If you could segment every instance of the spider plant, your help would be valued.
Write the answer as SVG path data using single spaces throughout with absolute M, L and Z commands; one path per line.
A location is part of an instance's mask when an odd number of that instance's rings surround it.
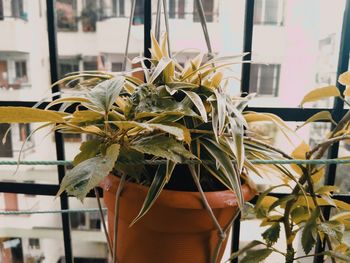
M 228 189 L 235 193 L 241 208 L 244 202 L 241 188 L 242 180 L 254 187 L 250 178 L 251 173 L 261 175 L 267 169 L 273 169 L 296 181 L 292 174 L 280 165 L 255 166 L 248 159 L 286 158 L 283 154 L 249 132 L 249 123 L 257 121 L 272 121 L 286 134 L 292 132 L 279 118 L 271 114 L 243 112 L 252 96 L 230 96 L 226 87 L 223 71 L 234 64 L 242 63 L 243 54 L 238 56 L 206 58 L 203 54 L 199 54 L 181 66 L 175 58 L 169 57 L 165 35 L 159 44 L 152 34 L 151 59 L 137 58 L 132 62 L 139 63 L 143 66 L 135 70 L 143 70 L 144 81 L 124 72 L 112 73 L 95 71 L 77 72 L 70 74 L 53 85 L 63 85 L 74 90 L 71 96 L 58 98 L 49 103 L 45 109 L 20 107 L 0 107 L 0 121 L 10 123 L 44 122 L 34 131 L 53 125 L 52 132 L 90 134 L 90 139 L 82 143 L 80 149 L 73 162 L 74 168 L 68 171 L 62 182 L 58 195 L 64 191 L 82 200 L 110 172 L 118 176 L 123 175 L 129 181 L 149 186 L 149 190 L 143 206 L 133 223 L 140 219 L 152 206 L 164 187 L 170 187 L 169 182 L 183 175 L 172 172 L 179 167 L 185 167 L 199 191 L 213 191 L 223 189 Z M 178 190 L 188 189 L 182 180 L 174 187 Z M 152 161 L 165 162 L 157 165 L 146 165 Z

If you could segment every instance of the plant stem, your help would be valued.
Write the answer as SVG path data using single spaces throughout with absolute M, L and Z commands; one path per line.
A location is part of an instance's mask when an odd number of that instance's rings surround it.
M 350 139 L 350 135 L 342 135 L 337 137 L 331 138 L 321 143 L 316 146 L 311 150 L 308 153 L 308 159 L 310 159 L 314 153 L 318 151 L 321 148 L 328 145 L 339 141 L 344 140 Z
M 204 208 L 206 209 L 214 224 L 217 229 L 218 233 L 219 240 L 218 242 L 218 246 L 221 247 L 222 243 L 225 239 L 226 238 L 226 234 L 220 225 L 211 208 L 207 200 L 203 190 L 200 184 L 200 182 L 196 173 L 195 168 L 191 165 L 189 165 L 189 167 L 190 171 L 200 195 L 203 202 Z M 215 251 L 214 255 L 213 253 L 212 263 L 216 263 L 218 257 L 219 251 Z
M 112 263 L 117 263 L 117 240 L 118 228 L 119 210 L 119 206 L 121 193 L 123 188 L 126 177 L 126 174 L 123 174 L 120 180 L 116 194 L 115 205 L 115 211 L 114 224 L 114 228 L 113 245 L 114 243 L 113 252 L 113 258 Z
M 98 206 L 99 211 L 100 219 L 102 223 L 103 228 L 107 242 L 108 247 L 111 258 L 113 257 L 113 253 L 112 244 L 110 239 L 108 233 L 106 225 L 104 218 L 104 216 L 100 200 L 100 196 L 97 188 L 95 186 L 94 190 Z

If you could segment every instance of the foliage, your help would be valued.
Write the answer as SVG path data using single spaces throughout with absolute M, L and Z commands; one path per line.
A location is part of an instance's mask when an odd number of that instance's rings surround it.
M 145 80 L 141 80 L 126 72 L 112 73 L 95 71 L 71 73 L 54 85 L 62 84 L 75 90 L 74 96 L 54 100 L 44 109 L 36 109 L 5 107 L 0 107 L 0 122 L 43 122 L 42 128 L 51 123 L 55 132 L 89 134 L 91 138 L 80 146 L 80 153 L 74 158 L 74 168 L 69 171 L 63 181 L 58 194 L 64 191 L 81 199 L 108 174 L 125 175 L 128 181 L 149 186 L 148 194 L 140 211 L 133 224 L 148 212 L 162 191 L 174 177 L 182 177 L 181 173 L 173 173 L 177 167 L 188 166 L 192 176 L 196 176 L 210 190 L 229 189 L 235 193 L 242 208 L 244 201 L 241 189 L 242 179 L 246 183 L 252 183 L 251 174 L 262 176 L 272 173 L 284 180 L 282 184 L 272 186 L 260 195 L 254 207 L 255 216 L 262 220 L 262 226 L 268 226 L 261 236 L 264 241 L 253 241 L 246 247 L 232 255 L 232 259 L 241 255 L 243 262 L 261 262 L 272 253 L 281 253 L 289 263 L 297 260 L 293 246 L 296 235 L 300 234 L 304 251 L 307 257 L 315 245 L 317 238 L 325 241 L 330 249 L 322 254 L 340 262 L 350 262 L 350 249 L 345 234 L 350 225 L 350 205 L 333 198 L 334 186 L 321 186 L 325 167 L 320 165 L 254 165 L 248 160 L 255 159 L 267 160 L 276 159 L 320 159 L 332 144 L 345 139 L 350 139 L 350 112 L 337 123 L 329 112 L 320 112 L 308 119 L 302 126 L 315 121 L 330 121 L 336 126 L 325 140 L 313 148 L 303 142 L 289 155 L 271 145 L 262 137 L 250 130 L 251 124 L 258 122 L 275 124 L 288 141 L 293 141 L 294 132 L 278 117 L 269 113 L 258 113 L 244 110 L 252 96 L 230 96 L 225 88 L 222 70 L 236 63 L 241 63 L 242 56 L 222 57 L 207 59 L 201 54 L 189 60 L 182 66 L 168 55 L 166 35 L 159 44 L 152 35 L 151 59 L 137 58 L 132 61 L 143 66 L 132 71 L 143 71 Z M 302 105 L 332 96 L 347 102 L 348 88 L 342 94 L 334 85 L 312 91 L 303 98 Z M 283 198 L 277 199 L 270 193 L 280 187 L 290 188 L 290 194 Z M 274 245 L 284 234 L 288 251 L 282 252 L 275 249 Z M 325 220 L 321 207 L 332 206 L 336 211 L 329 220 Z M 345 73 L 338 79 L 342 85 L 350 85 L 349 73 Z M 163 160 L 165 164 L 160 164 L 150 167 L 144 163 L 148 160 Z M 146 62 L 151 64 L 149 68 L 145 67 Z
M 350 205 L 335 198 L 332 194 L 339 190 L 336 186 L 322 184 L 325 169 L 323 165 L 291 165 L 291 169 L 298 174 L 298 183 L 294 187 L 289 184 L 274 185 L 262 193 L 259 197 L 254 208 L 255 217 L 262 220 L 261 226 L 268 227 L 261 235 L 265 242 L 253 241 L 237 253 L 233 254 L 232 259 L 242 255 L 242 262 L 257 254 L 255 262 L 259 262 L 272 252 L 283 254 L 286 263 L 297 262 L 301 258 L 314 256 L 313 250 L 318 239 L 327 244 L 328 250 L 318 254 L 331 258 L 332 262 L 350 262 L 350 245 L 349 241 L 350 227 Z M 333 130 L 317 145 L 313 148 L 304 142 L 300 143 L 290 155 L 290 159 L 321 159 L 332 145 L 343 140 L 349 140 L 350 110 L 336 123 L 330 111 L 321 111 L 312 116 L 301 125 L 298 129 L 312 122 L 323 121 L 331 121 L 334 126 Z M 336 85 L 315 89 L 306 94 L 302 101 L 301 105 L 330 97 L 336 97 L 347 103 L 347 97 L 349 93 L 350 79 L 350 71 L 340 75 L 339 83 L 346 86 L 342 96 Z M 283 252 L 278 250 L 273 247 L 281 235 L 281 224 L 284 228 L 287 251 Z M 290 187 L 289 195 L 278 199 L 269 195 L 278 187 Z M 297 257 L 294 247 L 301 239 L 301 245 L 305 254 Z M 328 220 L 322 212 L 325 207 L 333 208 L 332 215 Z M 342 157 L 349 160 L 350 157 Z
M 71 73 L 56 83 L 74 89 L 74 95 L 53 100 L 44 110 L 38 109 L 2 107 L 0 113 L 0 122 L 42 122 L 54 125 L 53 131 L 64 133 L 78 133 L 90 135 L 90 140 L 82 143 L 79 154 L 74 158 L 74 168 L 68 172 L 62 183 L 58 195 L 64 191 L 82 200 L 92 188 L 96 187 L 102 178 L 111 172 L 119 176 L 125 173 L 127 180 L 149 186 L 149 192 L 140 213 L 135 221 L 141 218 L 150 208 L 162 190 L 172 178 L 172 173 L 179 164 L 190 165 L 193 161 L 197 162 L 196 174 L 209 190 L 230 189 L 236 194 L 241 208 L 244 202 L 241 190 L 242 175 L 246 182 L 251 182 L 249 177 L 251 172 L 260 174 L 247 158 L 251 157 L 265 159 L 281 155 L 271 150 L 266 149 L 262 141 L 253 141 L 255 135 L 249 135 L 244 131 L 249 129 L 248 123 L 267 119 L 274 122 L 284 131 L 288 129 L 279 118 L 271 114 L 242 113 L 251 97 L 230 96 L 225 88 L 223 77 L 223 69 L 241 62 L 243 55 L 227 57 L 216 57 L 208 60 L 202 53 L 187 61 L 183 68 L 175 58 L 169 58 L 165 35 L 159 44 L 152 34 L 152 58 L 148 59 L 141 57 L 134 59 L 133 63 L 139 63 L 143 66 L 132 71 L 143 71 L 145 80 L 141 80 L 125 72 L 113 73 L 95 71 Z M 145 160 L 158 160 L 167 161 L 151 169 L 141 162 Z M 147 60 L 150 64 L 149 69 L 144 66 Z

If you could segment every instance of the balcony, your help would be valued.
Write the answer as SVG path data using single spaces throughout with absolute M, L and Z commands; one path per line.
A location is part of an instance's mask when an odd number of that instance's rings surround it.
M 12 17 L 10 18 L 6 18 L 0 21 L 0 36 L 7 36 L 5 37 L 1 37 L 0 46 L 0 51 L 12 51 L 28 53 L 30 52 L 30 45 L 28 45 L 28 39 L 31 39 L 31 32 L 27 22 L 21 19 L 17 19 Z

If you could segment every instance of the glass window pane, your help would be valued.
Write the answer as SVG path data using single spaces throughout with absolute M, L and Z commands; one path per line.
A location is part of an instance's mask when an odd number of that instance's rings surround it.
M 253 66 L 252 68 L 251 82 L 259 82 L 261 78 L 266 81 L 264 86 L 266 93 L 258 93 L 258 97 L 249 104 L 256 107 L 298 107 L 304 95 L 314 88 L 336 84 L 336 74 L 343 16 L 346 1 L 316 0 L 305 1 L 283 0 L 256 0 L 254 19 L 252 57 L 253 63 L 267 65 L 279 65 L 278 74 L 272 74 L 270 70 L 260 72 L 261 76 L 256 78 Z M 333 107 L 333 100 L 330 99 L 306 104 L 305 107 Z M 260 85 L 254 83 L 250 86 L 254 89 L 255 85 Z M 331 21 L 325 17 L 332 17 Z

